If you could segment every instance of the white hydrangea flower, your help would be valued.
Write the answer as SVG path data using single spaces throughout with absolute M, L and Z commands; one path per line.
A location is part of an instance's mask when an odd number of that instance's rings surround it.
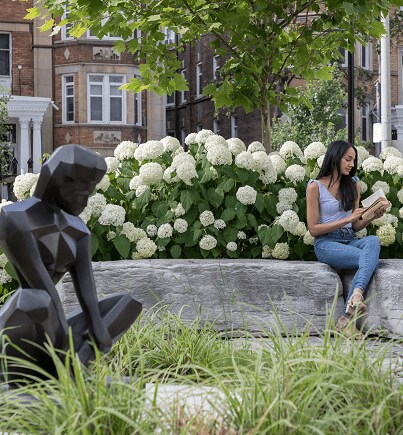
M 372 220 L 372 224 L 376 226 L 381 226 L 390 224 L 394 226 L 395 227 L 397 227 L 399 222 L 398 223 L 398 218 L 394 215 L 389 213 L 384 213 L 380 218 Z
M 290 232 L 293 234 L 300 237 L 304 237 L 307 231 L 307 230 L 306 226 L 304 222 L 300 221 L 297 225 L 296 228 L 292 231 Z
M 186 184 L 188 185 L 192 185 L 192 181 L 191 183 L 192 178 L 198 178 L 198 175 L 195 166 L 191 164 L 187 163 L 183 163 L 178 166 L 176 170 L 177 177 L 181 180 Z
M 152 224 L 151 224 L 147 226 L 146 231 L 147 235 L 150 237 L 155 237 L 157 235 L 158 229 L 156 225 Z
M 263 245 L 262 250 L 262 258 L 271 258 L 272 256 L 272 251 L 269 245 Z
M 216 229 L 221 230 L 226 228 L 226 224 L 224 220 L 220 219 L 216 219 L 213 224 Z
M 208 137 L 207 138 L 204 144 L 204 146 L 207 151 L 211 148 L 222 146 L 223 147 L 228 148 L 228 146 L 227 142 L 224 137 L 215 134 Z
M 278 214 L 280 215 L 286 211 L 287 210 L 291 210 L 293 209 L 293 205 L 292 204 L 287 202 L 279 201 L 276 205 L 276 209 Z
M 198 142 L 196 140 L 197 134 L 198 133 L 191 133 L 187 135 L 185 139 L 185 144 L 188 145 L 194 144 Z
M 380 154 L 379 157 L 381 160 L 385 160 L 387 157 L 392 156 L 400 158 L 402 157 L 402 153 L 396 148 L 391 146 L 387 146 L 389 147 L 384 148 Z
M 401 204 L 403 204 L 403 188 L 402 188 L 398 191 L 397 195 L 398 199 Z
M 381 243 L 381 246 L 388 246 L 394 243 L 396 239 L 396 231 L 393 225 L 389 224 L 387 224 L 382 226 L 376 230 L 376 234 L 379 238 Z
M 32 186 L 29 193 L 29 197 L 30 195 L 31 197 L 35 195 L 34 194 L 37 184 L 37 180 Z
M 5 269 L 0 269 L 0 285 L 3 285 L 7 283 L 12 281 L 12 277 L 7 273 Z
M 149 186 L 147 185 L 139 185 L 141 186 L 137 187 L 135 192 L 136 196 L 136 197 L 140 197 L 142 195 L 147 191 L 149 190 Z
M 109 177 L 106 173 L 97 185 L 96 184 L 95 190 L 100 190 L 106 192 L 110 186 L 111 184 Z
M 100 193 L 95 193 L 95 194 L 90 197 L 89 197 L 87 206 L 89 209 L 91 213 L 91 215 L 97 218 L 101 215 L 102 212 L 105 208 L 107 204 L 107 201 L 104 195 Z
M 200 248 L 206 250 L 210 250 L 214 249 L 217 245 L 217 241 L 213 236 L 209 235 L 206 235 L 202 237 L 202 238 L 199 242 L 199 244 Z
M 303 239 L 304 244 L 309 245 L 313 245 L 315 239 L 308 230 L 304 236 Z
M 235 156 L 235 164 L 240 168 L 244 168 L 250 170 L 255 170 L 256 168 L 256 164 L 255 160 L 250 152 L 246 151 L 244 151 Z
M 185 214 L 186 212 L 182 204 L 179 202 L 176 206 L 172 211 L 174 211 L 176 217 L 179 217 Z
M 304 156 L 302 151 L 301 149 L 295 142 L 291 141 L 286 141 L 280 148 L 279 153 L 282 158 L 285 159 L 296 157 L 300 159 L 302 158 L 304 161 Z
M 256 170 L 261 171 L 270 172 L 274 172 L 275 170 L 274 166 L 271 161 L 271 160 L 268 155 L 265 151 L 257 151 L 252 154 L 253 158 L 255 161 L 255 166 Z
M 107 242 L 108 241 L 112 241 L 116 236 L 116 232 L 114 231 L 108 231 L 106 235 Z
M 399 210 L 399 215 L 400 219 L 403 219 L 403 208 L 402 206 Z
M 211 173 L 211 175 L 213 180 L 217 179 L 219 176 L 218 172 L 217 172 L 216 168 L 212 167 L 211 165 L 209 169 Z
M 298 182 L 303 181 L 306 175 L 305 168 L 300 165 L 296 164 L 293 164 L 288 167 L 285 172 L 285 176 L 292 182 L 295 184 Z
M 237 246 L 236 242 L 228 242 L 226 246 L 226 248 L 228 251 L 235 252 L 237 250 Z
M 213 165 L 231 165 L 232 163 L 232 154 L 228 147 L 219 145 L 218 146 L 209 148 L 206 155 L 207 160 Z
M 356 232 L 356 235 L 358 239 L 359 239 L 363 238 L 367 236 L 367 228 L 363 228 L 362 230 Z
M 146 237 L 139 240 L 136 245 L 136 252 L 132 252 L 132 259 L 136 259 L 149 258 L 153 256 L 157 250 L 157 246 L 151 239 Z
M 164 224 L 162 224 L 158 229 L 157 236 L 160 238 L 166 238 L 171 237 L 173 233 L 173 229 L 171 225 L 172 224 L 166 223 Z
M 131 242 L 136 242 L 142 238 L 148 237 L 147 236 L 146 232 L 142 229 L 134 226 L 134 224 L 130 222 L 124 222 L 121 234 L 127 237 L 127 239 Z
M 318 158 L 326 153 L 326 148 L 323 143 L 319 142 L 313 142 L 307 146 L 304 151 L 304 155 L 306 159 L 311 159 L 313 160 Z
M 241 153 L 241 152 L 246 151 L 246 147 L 244 143 L 241 139 L 237 138 L 231 138 L 227 140 L 228 147 L 231 152 L 234 156 L 236 156 Z
M 215 135 L 213 134 L 215 133 L 210 130 L 206 129 L 203 129 L 197 133 L 195 139 L 195 143 L 202 144 L 204 144 L 209 136 Z
M 324 160 L 324 155 L 320 156 L 317 160 L 317 164 L 319 168 L 321 168 Z
M 279 202 L 283 202 L 287 203 L 292 204 L 298 199 L 298 195 L 295 189 L 293 188 L 283 188 L 281 189 L 280 189 L 278 194 Z
M 372 189 L 371 187 L 372 192 L 374 192 L 380 189 L 382 189 L 386 196 L 387 195 L 388 195 L 390 191 L 390 186 L 386 182 L 379 180 L 373 184 Z
M 129 187 L 130 190 L 136 190 L 139 186 L 144 184 L 142 179 L 141 176 L 137 175 L 130 180 Z
M 90 207 L 86 206 L 83 211 L 79 214 L 79 216 L 86 225 L 90 219 L 92 215 L 92 211 L 91 211 Z
M 286 169 L 287 166 L 285 161 L 284 160 L 280 155 L 276 154 L 270 154 L 269 157 L 273 165 L 277 172 L 278 173 L 283 173 Z
M 25 199 L 26 194 L 30 193 L 31 187 L 38 181 L 39 174 L 29 173 L 25 173 L 17 176 L 14 181 L 13 187 L 13 191 L 18 201 Z
M 272 257 L 276 259 L 283 260 L 287 259 L 289 257 L 290 253 L 289 247 L 287 243 L 276 243 L 276 244 L 273 250 L 272 251 Z
M 163 175 L 163 170 L 162 166 L 158 163 L 154 162 L 151 162 L 144 164 L 140 167 L 139 174 L 142 179 L 144 184 L 150 185 L 154 185 L 160 183 L 158 182 L 162 181 Z
M 367 159 L 370 155 L 368 151 L 365 147 L 361 146 L 357 146 L 356 149 L 357 149 L 358 157 L 361 161 L 362 162 Z
M 174 137 L 170 136 L 166 136 L 166 137 L 160 140 L 160 141 L 163 145 L 163 148 L 165 152 L 173 152 L 179 148 L 181 148 L 181 145 L 178 139 Z
M 380 159 L 373 156 L 370 156 L 362 162 L 362 169 L 366 172 L 373 172 L 377 171 L 383 173 L 383 163 Z
M 2 208 L 7 205 L 12 204 L 14 203 L 12 201 L 8 201 L 4 199 L 2 199 L 0 203 L 0 212 Z
M 237 234 L 237 238 L 240 240 L 246 240 L 246 233 L 243 231 L 239 231 Z
M 164 147 L 161 141 L 151 140 L 139 145 L 139 147 L 135 150 L 134 157 L 139 161 L 148 160 L 152 160 L 157 158 L 161 156 L 164 152 Z
M 360 187 L 361 194 L 363 194 L 368 190 L 368 186 L 367 185 L 364 181 L 360 180 L 359 179 Z
M 176 173 L 176 169 L 171 166 L 166 169 L 165 170 L 163 176 L 163 180 L 168 184 L 179 181 L 179 178 L 175 175 L 176 176 L 172 176 L 173 173 Z
M 254 204 L 256 201 L 257 195 L 257 191 L 252 187 L 248 185 L 239 188 L 238 189 L 236 193 L 236 197 L 241 203 L 245 205 Z
M 107 165 L 107 169 L 106 173 L 112 173 L 116 171 L 119 168 L 120 164 L 120 160 L 115 157 L 107 157 L 106 156 L 105 161 Z
M 394 156 L 387 156 L 385 160 L 383 165 L 384 169 L 385 170 L 390 174 L 396 174 L 398 167 L 403 165 L 403 158 L 398 157 Z
M 396 174 L 400 176 L 399 177 L 403 178 L 403 165 L 401 165 L 397 167 L 396 170 Z
M 200 214 L 199 219 L 203 226 L 205 226 L 205 227 L 213 224 L 215 220 L 214 215 L 211 211 L 207 210 L 205 210 Z
M 252 153 L 260 151 L 265 151 L 265 148 L 261 142 L 257 141 L 254 141 L 250 143 L 247 149 L 248 152 Z
M 8 261 L 8 259 L 6 255 L 7 254 L 2 253 L 0 256 L 0 268 L 4 268 Z
M 294 231 L 297 226 L 299 222 L 299 218 L 297 214 L 292 210 L 285 210 L 279 218 L 278 222 L 284 229 L 284 230 L 292 233 Z
M 98 220 L 101 225 L 107 225 L 122 226 L 125 221 L 126 214 L 125 210 L 122 206 L 118 205 L 111 204 L 107 204 L 105 208 L 102 212 Z
M 266 185 L 275 183 L 277 180 L 277 173 L 273 166 L 273 169 L 266 172 L 261 173 L 259 177 L 260 180 Z
M 120 161 L 131 158 L 134 158 L 134 153 L 138 146 L 139 145 L 135 143 L 130 141 L 124 141 L 117 145 L 117 146 L 114 151 L 114 156 Z
M 179 218 L 175 220 L 174 225 L 174 229 L 179 233 L 184 233 L 187 231 L 188 227 L 188 223 L 185 219 Z
M 253 245 L 254 245 L 258 244 L 259 241 L 259 237 L 257 236 L 252 236 L 254 237 L 249 238 L 249 243 Z
M 196 166 L 196 161 L 192 155 L 187 152 L 182 152 L 184 153 L 180 153 L 175 156 L 174 157 L 171 166 L 172 168 L 177 169 L 180 165 L 185 164 Z

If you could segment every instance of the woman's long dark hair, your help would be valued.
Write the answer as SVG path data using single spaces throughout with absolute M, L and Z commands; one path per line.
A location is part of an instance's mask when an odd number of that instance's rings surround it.
M 340 203 L 340 210 L 348 211 L 354 208 L 357 197 L 357 191 L 352 177 L 355 175 L 357 167 L 357 155 L 358 157 L 357 149 L 352 145 L 345 141 L 339 140 L 331 143 L 328 148 L 324 158 L 322 166 L 316 179 L 319 179 L 330 175 L 329 188 L 338 179 L 340 179 L 340 194 L 341 198 Z M 340 162 L 343 156 L 349 148 L 353 148 L 355 152 L 354 166 L 348 175 L 344 175 L 340 173 Z M 338 174 L 336 180 L 334 180 L 334 173 Z

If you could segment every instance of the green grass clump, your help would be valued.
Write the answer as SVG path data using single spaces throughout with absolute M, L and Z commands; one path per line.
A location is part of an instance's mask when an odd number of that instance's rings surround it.
M 330 315 L 328 325 L 317 343 L 313 343 L 307 331 L 286 335 L 282 327 L 266 329 L 268 339 L 256 341 L 246 334 L 242 339 L 231 340 L 214 330 L 213 324 L 199 319 L 193 322 L 185 322 L 180 315 L 173 315 L 161 308 L 144 314 L 107 356 L 98 356 L 89 369 L 84 369 L 75 357 L 69 354 L 65 364 L 59 363 L 53 350 L 49 349 L 57 364 L 58 378 L 21 387 L 18 391 L 0 394 L 0 431 L 37 434 L 258 434 L 403 434 L 403 384 L 398 381 L 400 367 L 391 362 L 392 346 L 402 346 L 403 342 L 365 340 L 353 341 L 332 333 Z M 158 391 L 164 383 L 184 385 L 197 388 L 213 387 L 209 410 L 192 410 L 180 403 L 162 404 L 158 401 Z M 150 384 L 155 384 L 155 394 L 146 393 Z

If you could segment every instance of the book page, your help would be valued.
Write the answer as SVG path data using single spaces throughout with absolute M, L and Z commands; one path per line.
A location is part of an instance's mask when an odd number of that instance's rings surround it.
M 376 200 L 380 198 L 385 198 L 386 200 L 386 196 L 382 189 L 378 189 L 371 195 L 367 198 L 361 201 L 363 207 L 367 208 L 368 207 L 372 205 Z

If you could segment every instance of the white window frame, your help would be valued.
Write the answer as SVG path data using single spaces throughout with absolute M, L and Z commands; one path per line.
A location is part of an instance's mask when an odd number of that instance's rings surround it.
M 220 120 L 217 118 L 216 117 L 213 121 L 213 132 L 216 134 L 220 134 L 221 129 L 220 128 Z
M 213 80 L 217 80 L 218 79 L 217 74 L 217 72 L 220 68 L 220 56 L 218 55 L 214 55 L 212 60 L 213 76 Z
M 342 67 L 348 68 L 348 50 L 345 48 L 340 46 L 339 51 L 341 55 L 343 50 L 344 52 L 344 60 L 342 61 L 339 60 L 341 68 Z
M 135 124 L 139 126 L 142 126 L 142 92 L 137 92 L 139 93 L 135 93 L 135 104 L 136 108 L 135 109 Z
M 62 26 L 61 31 L 61 39 L 64 40 L 71 40 L 75 39 L 75 38 L 69 35 L 68 30 L 72 27 L 71 23 L 69 23 L 67 24 Z M 68 11 L 65 7 L 65 11 L 62 17 L 62 20 L 66 19 L 68 14 Z
M 202 95 L 202 81 L 203 75 L 202 66 L 202 62 L 198 62 L 196 65 L 196 97 L 201 97 Z
M 122 121 L 111 121 L 110 118 L 110 86 L 109 77 L 122 77 L 122 82 L 118 85 L 120 86 L 126 83 L 126 76 L 123 74 L 112 74 L 92 73 L 88 73 L 87 78 L 87 122 L 91 124 L 126 124 L 127 111 L 126 106 L 126 92 L 121 91 L 122 105 Z M 91 84 L 101 84 L 101 82 L 91 82 L 91 76 L 103 76 L 102 87 L 102 95 L 95 95 L 95 97 L 102 97 L 102 120 L 91 120 L 91 94 L 90 92 Z
M 164 44 L 174 44 L 175 42 L 175 32 L 171 30 L 167 27 L 164 27 L 163 31 L 164 35 Z
M 72 74 L 67 74 L 62 76 L 62 107 L 63 111 L 62 116 L 62 123 L 65 124 L 71 124 L 75 122 L 75 86 L 74 75 Z M 68 120 L 67 117 L 67 106 L 68 108 L 67 100 L 70 98 L 74 99 L 73 100 L 73 120 Z M 73 94 L 69 95 L 67 91 L 69 87 L 73 89 Z M 67 78 L 71 78 L 74 80 L 71 82 L 67 82 Z
M 187 92 L 189 91 L 181 90 L 180 93 L 180 103 L 184 103 L 187 102 Z M 184 67 L 184 69 L 182 69 L 181 74 L 185 80 L 186 82 L 187 78 L 186 77 L 187 71 Z
M 182 127 L 180 131 L 181 137 L 181 142 L 182 146 L 185 146 L 185 140 L 187 136 L 187 131 L 185 127 L 183 127 L 183 129 Z
M 167 95 L 166 93 L 166 105 L 167 107 L 171 107 L 175 105 L 176 95 L 175 97 L 176 92 L 174 92 L 170 95 Z
M 12 75 L 12 36 L 11 32 L 0 32 L 0 34 L 4 35 L 8 35 L 8 46 L 9 70 L 9 74 L 7 75 L 0 75 L 0 77 L 5 79 L 7 78 L 11 79 Z M 8 50 L 2 49 L 0 52 L 1 55 L 3 55 L 3 52 Z
M 238 116 L 236 115 L 232 115 L 231 118 L 231 137 L 236 138 L 238 137 Z
M 196 132 L 200 132 L 203 128 L 201 123 L 197 123 L 196 128 Z
M 363 141 L 369 141 L 370 139 L 370 129 L 369 131 L 370 125 L 370 106 L 369 102 L 366 102 L 366 104 L 360 108 L 360 139 Z M 364 137 L 364 131 L 363 127 L 365 123 L 365 129 L 366 137 Z
M 360 57 L 360 66 L 365 69 L 370 70 L 371 70 L 372 56 L 372 43 L 370 42 L 369 41 L 367 45 L 360 44 L 360 51 L 359 49 Z

